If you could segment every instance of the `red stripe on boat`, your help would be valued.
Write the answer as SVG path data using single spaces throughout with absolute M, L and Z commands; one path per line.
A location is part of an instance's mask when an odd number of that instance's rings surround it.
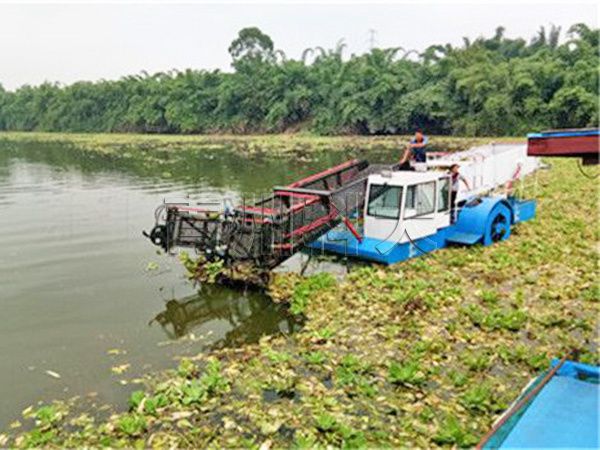
M 299 228 L 288 234 L 283 237 L 287 238 L 292 237 L 298 235 L 298 234 L 302 235 L 303 234 L 311 231 L 318 227 L 323 225 L 336 218 L 338 214 L 338 212 L 335 208 L 330 211 L 330 213 L 317 219 L 309 224 Z
M 292 212 L 297 212 L 297 211 L 302 209 L 307 206 L 311 205 L 318 202 L 321 199 L 317 197 L 301 203 L 298 203 L 292 206 L 289 211 Z
M 295 182 L 286 187 L 295 188 L 300 187 L 314 181 L 316 181 L 330 175 L 334 174 L 343 170 L 354 166 L 358 164 L 360 160 L 354 159 L 333 167 Z
M 284 196 L 296 198 L 312 199 L 319 198 L 317 195 L 311 194 L 300 193 L 285 191 L 280 191 L 278 190 L 274 192 L 274 194 L 280 196 Z

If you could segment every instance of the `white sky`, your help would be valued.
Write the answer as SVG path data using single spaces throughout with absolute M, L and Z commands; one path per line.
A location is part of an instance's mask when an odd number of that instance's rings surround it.
M 298 58 L 304 48 L 318 46 L 330 48 L 342 37 L 348 45 L 347 53 L 361 53 L 369 48 L 369 29 L 377 30 L 376 44 L 382 47 L 398 46 L 421 50 L 432 44 L 445 43 L 460 45 L 463 37 L 492 36 L 497 25 L 504 25 L 508 37 L 532 37 L 541 25 L 557 24 L 565 30 L 578 21 L 598 28 L 599 5 L 595 2 L 545 2 L 453 3 L 449 1 L 410 3 L 299 3 L 292 0 L 286 3 L 240 4 L 222 2 L 218 4 L 178 3 L 122 3 L 14 4 L 0 3 L 0 84 L 11 90 L 24 84 L 38 84 L 46 80 L 70 83 L 79 80 L 113 79 L 145 70 L 150 72 L 189 68 L 229 70 L 230 58 L 226 48 L 244 26 L 257 26 L 272 37 L 276 45 L 290 57 Z

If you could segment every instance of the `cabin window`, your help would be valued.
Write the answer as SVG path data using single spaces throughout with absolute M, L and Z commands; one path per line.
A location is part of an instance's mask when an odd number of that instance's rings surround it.
M 402 187 L 398 186 L 392 186 L 385 184 L 370 184 L 368 208 L 367 214 L 374 217 L 390 219 L 398 219 L 400 215 L 400 203 L 402 196 Z
M 449 182 L 449 178 L 445 177 L 447 178 L 442 178 L 438 180 L 438 212 L 444 212 L 450 210 L 450 201 Z
M 435 209 L 435 181 L 424 183 L 409 186 L 407 188 L 407 193 L 406 197 L 404 218 L 410 218 L 433 213 Z

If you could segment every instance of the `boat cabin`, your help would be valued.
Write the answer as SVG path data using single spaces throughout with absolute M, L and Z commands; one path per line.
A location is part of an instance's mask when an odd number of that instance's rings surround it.
M 450 189 L 450 177 L 447 173 L 439 171 L 416 172 L 408 171 L 386 171 L 379 174 L 370 175 L 368 179 L 367 193 L 364 211 L 364 235 L 369 238 L 402 243 L 435 234 L 439 229 L 450 226 L 451 220 Z

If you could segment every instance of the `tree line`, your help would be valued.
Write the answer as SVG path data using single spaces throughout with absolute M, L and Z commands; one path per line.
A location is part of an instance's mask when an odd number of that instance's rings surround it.
M 420 53 L 401 48 L 374 48 L 363 54 L 344 57 L 345 46 L 342 40 L 333 49 L 313 48 L 305 50 L 300 59 L 291 59 L 275 47 L 271 38 L 256 27 L 242 29 L 229 48 L 232 59 L 233 72 L 191 70 L 127 76 L 115 81 L 79 82 L 68 85 L 47 82 L 37 86 L 24 86 L 9 92 L 0 86 L 0 130 L 90 132 L 194 133 L 256 133 L 306 130 L 320 134 L 396 134 L 412 132 L 417 126 L 435 134 L 480 135 L 516 135 L 547 128 L 598 126 L 599 72 L 599 30 L 577 23 L 569 29 L 562 40 L 560 27 L 541 28 L 532 39 L 508 39 L 499 26 L 492 37 L 464 38 L 461 46 L 433 45 Z

